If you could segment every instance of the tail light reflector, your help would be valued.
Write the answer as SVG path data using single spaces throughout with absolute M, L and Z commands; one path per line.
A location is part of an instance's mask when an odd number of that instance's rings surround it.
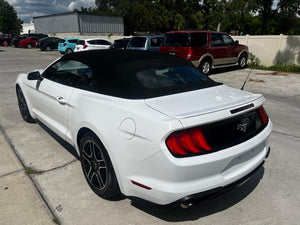
M 66 45 L 66 43 L 64 43 L 63 46 L 64 48 Z
M 40 40 L 39 45 L 41 45 L 41 41 Z
M 88 45 L 84 44 L 83 47 L 83 49 L 85 49 L 89 46 Z
M 269 118 L 263 106 L 262 106 L 258 108 L 258 111 L 260 116 L 262 120 L 265 125 L 268 124 Z
M 191 48 L 188 49 L 187 58 L 193 57 L 192 56 L 193 52 Z
M 142 184 L 135 181 L 131 180 L 132 184 L 136 185 L 147 190 L 151 190 L 152 188 Z
M 167 146 L 173 155 L 178 157 L 182 157 L 197 154 L 203 154 L 213 150 L 212 149 L 208 144 L 200 128 L 196 128 L 189 130 L 181 131 L 173 133 L 167 138 L 166 142 Z

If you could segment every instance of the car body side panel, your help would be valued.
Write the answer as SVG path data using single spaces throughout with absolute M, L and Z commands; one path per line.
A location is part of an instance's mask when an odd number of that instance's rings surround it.
M 68 102 L 70 98 L 73 91 L 73 88 L 54 82 L 44 78 L 42 81 L 37 81 L 34 93 L 30 96 L 32 107 L 31 109 L 39 120 L 40 120 L 51 129 L 57 133 L 58 135 L 64 139 L 66 134 L 68 125 L 67 124 L 67 113 L 69 106 Z M 62 98 L 60 103 L 58 98 Z M 64 99 L 65 103 L 61 103 Z

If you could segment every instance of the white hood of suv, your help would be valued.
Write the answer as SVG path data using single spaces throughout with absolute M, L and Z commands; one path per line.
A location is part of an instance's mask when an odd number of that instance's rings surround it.
M 253 101 L 263 96 L 259 94 L 254 94 L 237 89 L 229 87 L 225 85 L 220 85 L 214 87 L 202 89 L 194 91 L 165 96 L 156 98 L 148 99 L 145 100 L 146 105 L 162 113 L 174 118 L 178 119 L 182 119 L 195 116 L 214 112 L 228 108 L 236 107 Z

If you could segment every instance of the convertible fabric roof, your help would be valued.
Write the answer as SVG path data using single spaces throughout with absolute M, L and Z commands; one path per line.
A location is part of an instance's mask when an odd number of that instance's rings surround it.
M 208 78 L 208 82 L 203 82 L 193 87 L 185 87 L 166 89 L 160 89 L 150 90 L 141 85 L 141 83 L 137 80 L 136 75 L 137 71 L 142 71 L 153 68 L 172 66 L 186 66 L 194 68 L 193 64 L 189 61 L 179 57 L 170 55 L 163 53 L 138 50 L 128 50 L 110 49 L 108 50 L 97 50 L 77 52 L 63 56 L 60 60 L 74 60 L 79 61 L 87 65 L 92 69 L 94 78 L 97 84 L 99 93 L 100 93 L 123 98 L 136 99 L 141 99 L 155 97 L 187 91 L 218 85 L 219 84 Z
M 90 66 L 94 71 L 103 72 L 110 72 L 109 74 L 101 73 L 94 76 L 103 76 L 108 75 L 110 76 L 119 74 L 114 73 L 121 69 L 130 72 L 134 72 L 144 70 L 158 66 L 183 65 L 188 66 L 192 66 L 192 63 L 186 60 L 179 57 L 157 52 L 153 52 L 137 50 L 120 50 L 117 49 L 113 50 L 99 50 L 85 51 L 79 52 L 72 54 L 68 54 L 62 57 L 61 60 L 75 60 L 80 61 Z

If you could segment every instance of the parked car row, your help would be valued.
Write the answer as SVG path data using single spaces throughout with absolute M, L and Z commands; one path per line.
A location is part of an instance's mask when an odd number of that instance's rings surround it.
M 239 43 L 238 41 L 234 41 L 228 34 L 222 32 L 210 31 L 172 31 L 167 33 L 164 35 L 157 35 L 137 36 L 130 38 L 125 38 L 116 40 L 112 43 L 106 40 L 97 38 L 89 39 L 68 38 L 64 39 L 53 37 L 44 37 L 47 35 L 35 34 L 35 36 L 19 36 L 19 42 L 12 40 L 13 46 L 25 47 L 27 48 L 38 47 L 42 50 L 48 50 L 57 49 L 62 54 L 68 54 L 74 52 L 101 49 L 123 49 L 136 50 L 157 51 L 171 55 L 175 55 L 188 60 L 192 62 L 196 68 L 198 68 L 200 72 L 206 75 L 210 74 L 212 69 L 217 68 L 237 65 L 241 68 L 247 67 L 248 53 L 248 47 Z

